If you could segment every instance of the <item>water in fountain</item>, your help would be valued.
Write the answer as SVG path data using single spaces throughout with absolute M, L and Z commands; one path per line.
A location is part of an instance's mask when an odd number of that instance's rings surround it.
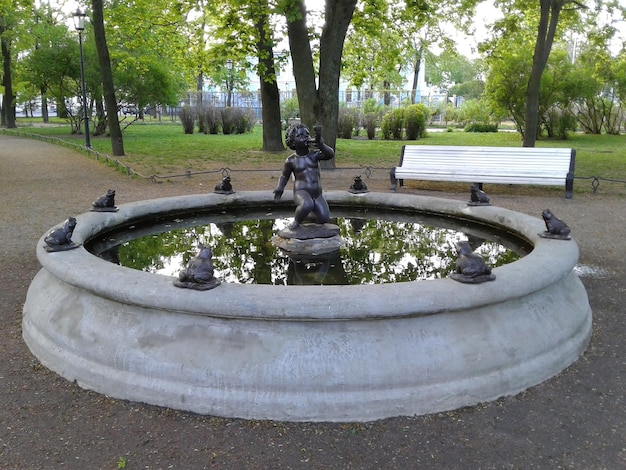
M 447 276 L 454 270 L 456 258 L 455 245 L 457 241 L 469 239 L 471 246 L 493 267 L 513 262 L 531 250 L 528 245 L 497 232 L 485 235 L 479 226 L 461 221 L 452 222 L 441 217 L 393 215 L 368 211 L 339 217 L 332 221 L 339 226 L 344 245 L 340 250 L 325 255 L 307 256 L 288 255 L 270 243 L 271 237 L 292 222 L 287 213 L 225 214 L 195 214 L 191 216 L 161 219 L 146 226 L 135 225 L 99 238 L 89 243 L 88 249 L 103 258 L 121 265 L 153 273 L 175 276 L 198 250 L 199 244 L 213 247 L 216 276 L 227 282 L 235 283 L 319 285 L 377 284 L 442 278 Z

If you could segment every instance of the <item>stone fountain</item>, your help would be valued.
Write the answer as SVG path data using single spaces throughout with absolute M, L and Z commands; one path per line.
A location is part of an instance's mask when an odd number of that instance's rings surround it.
M 490 205 L 471 206 L 464 202 L 405 194 L 325 192 L 330 207 L 425 213 L 478 222 L 499 231 L 509 232 L 533 245 L 532 252 L 518 261 L 493 269 L 494 280 L 480 284 L 462 283 L 449 279 L 370 285 L 334 286 L 278 286 L 222 283 L 212 290 L 181 289 L 174 286 L 173 278 L 117 266 L 88 253 L 83 244 L 103 233 L 168 215 L 216 210 L 223 212 L 275 206 L 273 194 L 241 191 L 230 194 L 208 194 L 157 199 L 121 205 L 111 212 L 88 212 L 78 215 L 71 239 L 77 248 L 53 253 L 46 250 L 45 236 L 37 243 L 37 255 L 42 267 L 30 286 L 24 308 L 23 335 L 28 347 L 43 365 L 83 387 L 114 397 L 205 414 L 239 418 L 302 421 L 363 421 L 449 410 L 518 393 L 559 373 L 582 354 L 590 338 L 592 316 L 585 289 L 573 270 L 579 257 L 575 239 L 557 240 L 541 236 L 543 220 Z M 294 204 L 288 199 L 278 204 Z

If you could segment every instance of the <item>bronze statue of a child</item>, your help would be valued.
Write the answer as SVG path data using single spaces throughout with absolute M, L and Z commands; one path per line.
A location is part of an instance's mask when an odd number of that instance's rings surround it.
M 334 156 L 334 150 L 323 142 L 320 125 L 315 127 L 315 139 L 311 140 L 309 130 L 304 124 L 298 124 L 289 128 L 286 133 L 286 145 L 296 152 L 286 159 L 281 177 L 274 192 L 274 201 L 279 201 L 290 176 L 294 174 L 294 200 L 297 206 L 295 212 L 295 219 L 289 228 L 293 230 L 297 229 L 307 218 L 318 224 L 324 224 L 330 219 L 329 205 L 323 196 L 320 178 L 319 160 L 331 160 Z M 316 149 L 310 149 L 311 145 L 315 145 Z

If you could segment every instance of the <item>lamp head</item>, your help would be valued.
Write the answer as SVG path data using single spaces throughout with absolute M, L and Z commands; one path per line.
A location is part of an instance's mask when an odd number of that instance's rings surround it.
M 85 27 L 85 23 L 86 13 L 77 8 L 77 10 L 76 11 L 72 13 L 75 27 L 76 30 L 80 32 L 84 31 Z

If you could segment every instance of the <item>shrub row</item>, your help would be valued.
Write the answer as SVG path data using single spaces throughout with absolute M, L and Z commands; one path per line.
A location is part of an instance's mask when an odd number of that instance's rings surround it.
M 383 106 L 374 99 L 364 101 L 363 109 L 345 107 L 339 108 L 338 133 L 339 138 L 349 139 L 358 134 L 360 128 L 365 128 L 368 139 L 374 139 L 377 129 L 380 125 L 384 139 L 400 139 L 404 137 L 408 140 L 415 140 L 425 136 L 426 128 L 431 116 L 430 110 L 424 104 L 415 104 L 391 110 L 383 114 Z
M 430 111 L 424 104 L 413 104 L 405 107 L 393 109 L 385 114 L 382 120 L 381 127 L 384 139 L 402 139 L 404 133 L 406 140 L 415 140 L 419 138 L 423 138 L 426 134 L 426 127 L 430 118 Z
M 181 107 L 179 114 L 183 128 L 185 134 L 193 134 L 196 121 L 199 133 L 212 134 L 218 134 L 221 130 L 223 134 L 242 134 L 246 132 L 250 132 L 256 123 L 256 117 L 253 109 L 227 107 L 229 108 L 217 108 L 210 106 L 204 106 L 197 110 L 192 109 L 189 105 Z
M 498 132 L 498 125 L 496 124 L 474 123 L 470 123 L 465 126 L 464 131 L 467 132 L 483 133 L 486 132 Z

